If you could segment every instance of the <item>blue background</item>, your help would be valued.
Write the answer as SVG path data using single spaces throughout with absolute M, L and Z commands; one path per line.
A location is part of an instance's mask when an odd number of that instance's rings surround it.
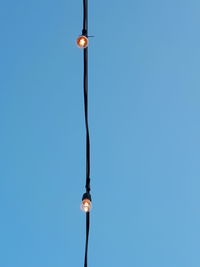
M 91 139 L 91 170 L 93 205 L 91 216 L 91 231 L 89 249 L 89 266 L 138 267 L 199 267 L 200 225 L 199 205 L 200 147 L 200 77 L 199 73 L 200 67 L 200 2 L 196 0 L 170 0 L 166 1 L 154 0 L 142 0 L 104 1 L 89 1 L 89 34 L 96 37 L 90 39 L 89 54 L 89 104 Z M 82 30 L 82 1 L 45 0 L 20 1 L 0 1 L 0 74 L 0 229 L 0 267 L 50 267 L 83 266 L 85 234 L 85 217 L 79 208 L 85 183 L 85 138 L 82 83 L 83 71 L 82 51 L 76 47 L 75 40 Z

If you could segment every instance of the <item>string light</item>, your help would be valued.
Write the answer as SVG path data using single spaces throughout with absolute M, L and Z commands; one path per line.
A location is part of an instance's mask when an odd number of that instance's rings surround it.
M 90 212 L 92 208 L 91 197 L 92 196 L 88 193 L 85 193 L 82 198 L 82 202 L 81 207 L 82 211 L 86 212 Z
M 89 42 L 88 38 L 84 35 L 80 35 L 82 36 L 77 37 L 76 42 L 78 47 L 80 48 L 84 48 L 88 47 Z
M 88 37 L 88 0 L 83 0 L 83 22 L 82 35 L 81 35 L 76 39 L 76 43 L 78 47 L 83 49 L 83 55 L 84 75 L 83 76 L 84 102 L 85 126 L 86 130 L 86 183 L 85 187 L 87 192 L 83 194 L 81 208 L 86 214 L 86 235 L 85 250 L 84 267 L 88 266 L 87 262 L 88 254 L 88 243 L 89 239 L 90 221 L 90 213 L 92 206 L 91 202 L 90 187 L 90 136 L 89 132 L 88 111 L 88 46 L 89 42 Z

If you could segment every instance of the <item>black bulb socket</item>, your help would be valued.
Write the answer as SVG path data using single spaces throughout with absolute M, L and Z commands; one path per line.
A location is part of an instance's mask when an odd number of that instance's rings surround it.
M 82 35 L 87 37 L 87 30 L 85 29 L 82 30 Z
M 91 196 L 91 194 L 87 192 L 83 194 L 82 201 L 86 199 L 90 199 L 88 200 L 92 201 Z

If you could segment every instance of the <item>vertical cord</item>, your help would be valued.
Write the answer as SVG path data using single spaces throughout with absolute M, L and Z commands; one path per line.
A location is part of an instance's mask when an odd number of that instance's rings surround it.
M 84 52 L 83 56 L 84 64 L 84 79 L 83 83 L 84 89 L 84 108 L 85 118 L 86 138 L 86 183 L 85 187 L 87 193 L 90 193 L 90 137 L 89 133 L 88 112 L 88 47 L 86 47 L 83 52 Z M 83 27 L 82 34 L 86 36 L 87 38 L 88 32 L 88 0 L 83 0 Z M 90 212 L 86 212 L 86 233 L 85 252 L 84 267 L 87 267 L 88 249 L 89 234 L 90 224 Z
M 85 117 L 86 137 L 86 192 L 89 193 L 90 191 L 90 137 L 89 132 L 88 113 L 88 47 L 84 48 L 84 103 Z M 82 34 L 86 36 L 87 36 L 88 30 L 88 0 L 83 0 L 83 27 Z
M 86 32 L 88 29 L 88 0 L 83 0 L 83 31 L 85 28 Z M 87 34 L 87 32 L 85 33 Z
M 84 267 L 87 267 L 88 266 L 87 263 L 88 246 L 89 233 L 90 221 L 90 212 L 87 212 L 86 215 L 86 237 L 85 250 L 85 254 Z
M 85 118 L 86 136 L 86 192 L 89 193 L 90 191 L 90 137 L 89 132 L 88 113 L 88 48 L 85 48 L 84 51 L 84 102 Z

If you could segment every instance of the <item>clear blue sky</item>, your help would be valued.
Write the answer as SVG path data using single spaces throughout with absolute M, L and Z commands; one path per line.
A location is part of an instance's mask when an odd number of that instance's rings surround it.
M 89 267 L 199 267 L 200 226 L 200 178 L 200 34 L 200 2 L 196 0 L 171 0 L 165 1 L 153 0 L 104 1 L 90 1 L 89 20 L 90 35 L 96 35 L 90 41 L 89 61 L 90 67 L 89 85 L 91 144 L 91 170 L 93 205 L 91 217 L 91 230 L 89 250 Z M 13 0 L 0 2 L 0 70 L 1 74 L 0 85 L 0 247 L 0 267 L 73 267 L 83 266 L 85 234 L 85 216 L 79 209 L 85 182 L 85 135 L 83 111 L 82 65 L 82 52 L 75 46 L 75 40 L 82 28 L 82 1 Z

